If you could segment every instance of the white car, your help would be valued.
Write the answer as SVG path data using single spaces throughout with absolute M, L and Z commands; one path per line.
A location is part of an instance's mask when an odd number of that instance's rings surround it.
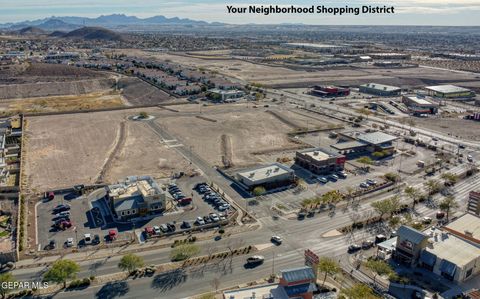
M 160 235 L 162 233 L 160 227 L 158 226 L 153 226 L 153 230 L 156 235 Z
M 284 241 L 283 240 L 280 236 L 277 236 L 275 235 L 271 237 L 271 240 L 273 243 L 280 244 Z
M 328 182 L 327 178 L 323 177 L 321 177 L 317 180 L 321 183 L 326 184 Z
M 67 238 L 66 245 L 68 247 L 72 247 L 74 242 L 73 238 Z
M 472 155 L 467 155 L 467 159 L 470 163 L 471 161 L 472 163 L 473 159 Z
M 196 222 L 194 222 L 198 225 L 205 225 L 205 222 L 203 218 L 201 217 L 197 217 Z
M 92 243 L 92 238 L 90 233 L 86 233 L 88 234 L 84 234 L 84 241 L 85 245 L 88 245 Z
M 366 182 L 368 185 L 376 185 L 377 183 L 375 180 L 371 179 L 367 179 Z
M 369 184 L 365 182 L 362 182 L 360 185 L 361 188 L 368 188 L 369 186 Z
M 213 222 L 217 222 L 221 220 L 220 219 L 217 214 L 213 213 L 214 214 L 210 214 L 210 218 Z

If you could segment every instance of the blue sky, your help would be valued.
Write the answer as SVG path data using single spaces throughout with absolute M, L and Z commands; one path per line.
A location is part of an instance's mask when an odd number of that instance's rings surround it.
M 0 23 L 37 19 L 52 16 L 79 16 L 96 17 L 103 14 L 121 13 L 143 17 L 157 15 L 174 16 L 199 20 L 233 23 L 295 23 L 337 25 L 442 25 L 467 26 L 480 26 L 480 0 L 328 0 L 324 1 L 304 0 L 239 0 L 235 1 L 223 0 L 112 0 L 18 0 L 14 1 L 6 0 L 0 0 Z M 339 6 L 380 5 L 395 6 L 396 13 L 392 15 L 335 16 L 315 15 L 231 15 L 227 14 L 226 5 L 246 6 L 250 4 L 260 4 L 296 5 L 309 6 L 314 5 Z

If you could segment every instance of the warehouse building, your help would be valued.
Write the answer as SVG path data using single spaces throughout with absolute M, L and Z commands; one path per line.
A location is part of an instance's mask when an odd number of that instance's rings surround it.
M 346 156 L 321 148 L 312 149 L 301 151 L 296 152 L 295 163 L 297 165 L 308 170 L 313 173 L 318 174 L 326 174 L 334 172 L 342 171 L 346 160 Z
M 425 87 L 425 91 L 426 90 L 428 95 L 441 98 L 470 98 L 475 96 L 475 93 L 469 89 L 464 88 L 453 85 L 439 85 L 437 86 L 431 86 Z
M 370 94 L 381 96 L 396 96 L 400 95 L 401 91 L 401 88 L 399 87 L 374 83 L 368 83 L 360 86 L 359 89 L 360 92 Z
M 311 91 L 311 94 L 316 96 L 325 97 L 340 97 L 347 96 L 350 94 L 350 90 L 348 88 L 344 88 L 335 86 L 321 86 L 315 85 Z
M 331 44 L 311 43 L 285 43 L 284 46 L 291 48 L 295 48 L 312 51 L 314 52 L 325 53 L 338 53 L 349 52 L 353 48 L 349 45 L 335 45 Z
M 295 182 L 295 175 L 293 170 L 286 166 L 279 163 L 274 163 L 272 164 L 266 165 L 241 171 L 236 174 L 236 179 L 239 184 L 247 190 L 252 191 L 256 186 L 261 186 L 268 190 L 291 185 Z
M 426 98 L 419 96 L 415 96 L 409 95 L 411 96 L 403 96 L 402 99 L 402 103 L 404 103 L 407 107 L 408 108 L 410 113 L 414 115 L 433 114 L 437 114 L 439 105 L 438 104 L 428 100 Z
M 118 219 L 125 220 L 131 218 L 152 214 L 163 211 L 165 209 L 167 196 L 166 191 L 162 190 L 156 182 L 149 176 L 135 177 L 137 176 L 130 176 L 123 182 L 116 184 L 107 186 L 107 196 L 111 207 Z

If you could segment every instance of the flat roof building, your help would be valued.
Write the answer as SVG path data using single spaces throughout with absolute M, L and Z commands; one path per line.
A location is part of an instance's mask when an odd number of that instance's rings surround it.
M 381 96 L 393 96 L 400 95 L 401 91 L 401 88 L 399 87 L 387 85 L 375 83 L 369 83 L 361 85 L 360 84 L 359 90 L 360 92 Z
M 466 213 L 448 224 L 442 227 L 442 229 L 455 235 L 458 237 L 463 239 L 480 248 L 480 217 L 474 214 Z
M 165 209 L 166 201 L 166 191 L 162 190 L 156 182 L 149 176 L 144 176 L 140 177 L 134 176 L 128 176 L 124 182 L 112 185 L 106 186 L 109 201 L 112 209 L 118 218 L 122 219 L 126 219 L 162 211 Z
M 350 94 L 350 90 L 348 88 L 344 88 L 335 86 L 321 86 L 315 85 L 311 91 L 309 92 L 313 95 L 323 97 L 338 97 L 347 96 Z
M 213 96 L 209 97 L 215 100 L 224 101 L 232 99 L 240 98 L 244 96 L 245 96 L 245 92 L 241 90 L 231 89 L 224 89 L 214 88 L 216 89 L 211 89 L 207 91 Z
M 475 93 L 469 89 L 453 85 L 439 85 L 435 86 L 431 86 L 425 87 L 425 91 L 426 90 L 428 95 L 441 98 L 467 98 L 474 97 Z
M 402 99 L 402 103 L 404 103 L 412 114 L 414 115 L 429 114 L 434 114 L 438 113 L 438 110 L 439 104 L 433 102 L 428 100 L 424 97 L 423 97 L 416 95 L 411 95 L 409 96 L 403 96 Z
M 438 230 L 432 230 L 427 247 L 420 253 L 420 265 L 436 274 L 453 281 L 462 282 L 480 273 L 480 248 L 473 245 L 452 234 Z
M 348 131 L 339 133 L 340 138 L 338 143 L 331 145 L 331 147 L 338 151 L 340 154 L 344 155 L 348 158 L 354 158 L 363 155 L 369 155 L 375 152 L 382 152 L 386 156 L 394 154 L 394 148 L 393 141 L 398 140 L 397 136 L 390 135 L 379 131 L 375 132 L 365 133 L 354 131 Z
M 296 152 L 295 160 L 295 164 L 312 172 L 316 174 L 326 174 L 343 170 L 346 159 L 345 156 L 323 148 L 315 148 Z
M 275 163 L 271 164 L 240 171 L 236 175 L 237 182 L 241 184 L 244 188 L 248 190 L 253 190 L 256 186 L 261 186 L 267 189 L 272 189 L 290 185 L 294 183 L 295 179 L 295 175 L 293 170 L 286 166 L 279 163 Z

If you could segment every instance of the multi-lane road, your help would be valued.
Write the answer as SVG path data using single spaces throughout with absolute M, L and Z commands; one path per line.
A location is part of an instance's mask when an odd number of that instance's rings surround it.
M 210 282 L 218 278 L 220 282 L 220 288 L 231 287 L 264 277 L 281 269 L 304 265 L 304 249 L 310 249 L 321 256 L 334 256 L 344 264 L 346 249 L 353 242 L 359 242 L 372 236 L 364 230 L 355 233 L 354 238 L 343 236 L 324 237 L 326 233 L 352 223 L 352 215 L 372 213 L 373 209 L 369 203 L 378 200 L 392 196 L 392 194 L 386 194 L 363 201 L 356 209 L 338 209 L 334 214 L 322 213 L 302 221 L 283 219 L 274 220 L 266 214 L 258 220 L 260 228 L 254 231 L 248 231 L 217 241 L 209 240 L 198 243 L 205 254 L 206 247 L 213 247 L 223 251 L 228 244 L 258 245 L 262 250 L 257 253 L 266 256 L 266 263 L 254 269 L 248 269 L 244 267 L 246 256 L 241 256 L 215 264 L 160 274 L 150 277 L 99 286 L 93 286 L 79 292 L 60 292 L 54 297 L 63 298 L 114 298 L 121 294 L 123 298 L 149 297 L 154 298 L 183 298 L 200 293 L 212 291 L 214 288 Z M 240 206 L 244 206 L 244 199 L 231 186 L 231 182 L 195 153 L 193 149 L 183 144 L 155 122 L 148 122 L 149 127 L 166 143 L 170 145 L 193 164 L 222 189 Z M 120 257 L 114 256 L 109 258 L 81 261 L 79 277 L 97 276 L 118 271 L 117 265 Z M 458 183 L 454 188 L 462 207 L 466 205 L 466 198 L 469 191 L 480 187 L 479 174 Z M 170 247 L 138 253 L 144 258 L 146 264 L 161 264 L 169 261 Z M 47 268 L 39 267 L 14 270 L 15 277 L 20 280 L 37 280 Z M 307 96 L 286 95 L 293 98 L 331 110 L 331 107 Z M 415 209 L 419 216 L 431 216 L 438 210 L 419 203 Z M 430 136 L 435 136 L 446 142 L 458 142 L 449 137 L 416 128 L 417 132 Z M 272 235 L 280 235 L 285 240 L 281 246 L 275 246 L 269 242 Z M 406 183 L 423 190 L 423 182 L 418 182 L 418 178 L 407 178 Z M 351 116 L 352 112 L 340 107 L 334 110 Z M 467 166 L 460 165 L 448 171 L 454 173 Z M 478 144 L 465 141 L 466 145 L 479 148 Z M 277 95 L 284 92 L 268 90 L 268 92 Z M 400 126 L 395 122 L 385 121 L 393 126 Z M 408 202 L 408 198 L 401 196 L 402 201 Z M 439 178 L 440 174 L 436 174 L 433 178 Z M 380 118 L 379 122 L 386 122 Z

